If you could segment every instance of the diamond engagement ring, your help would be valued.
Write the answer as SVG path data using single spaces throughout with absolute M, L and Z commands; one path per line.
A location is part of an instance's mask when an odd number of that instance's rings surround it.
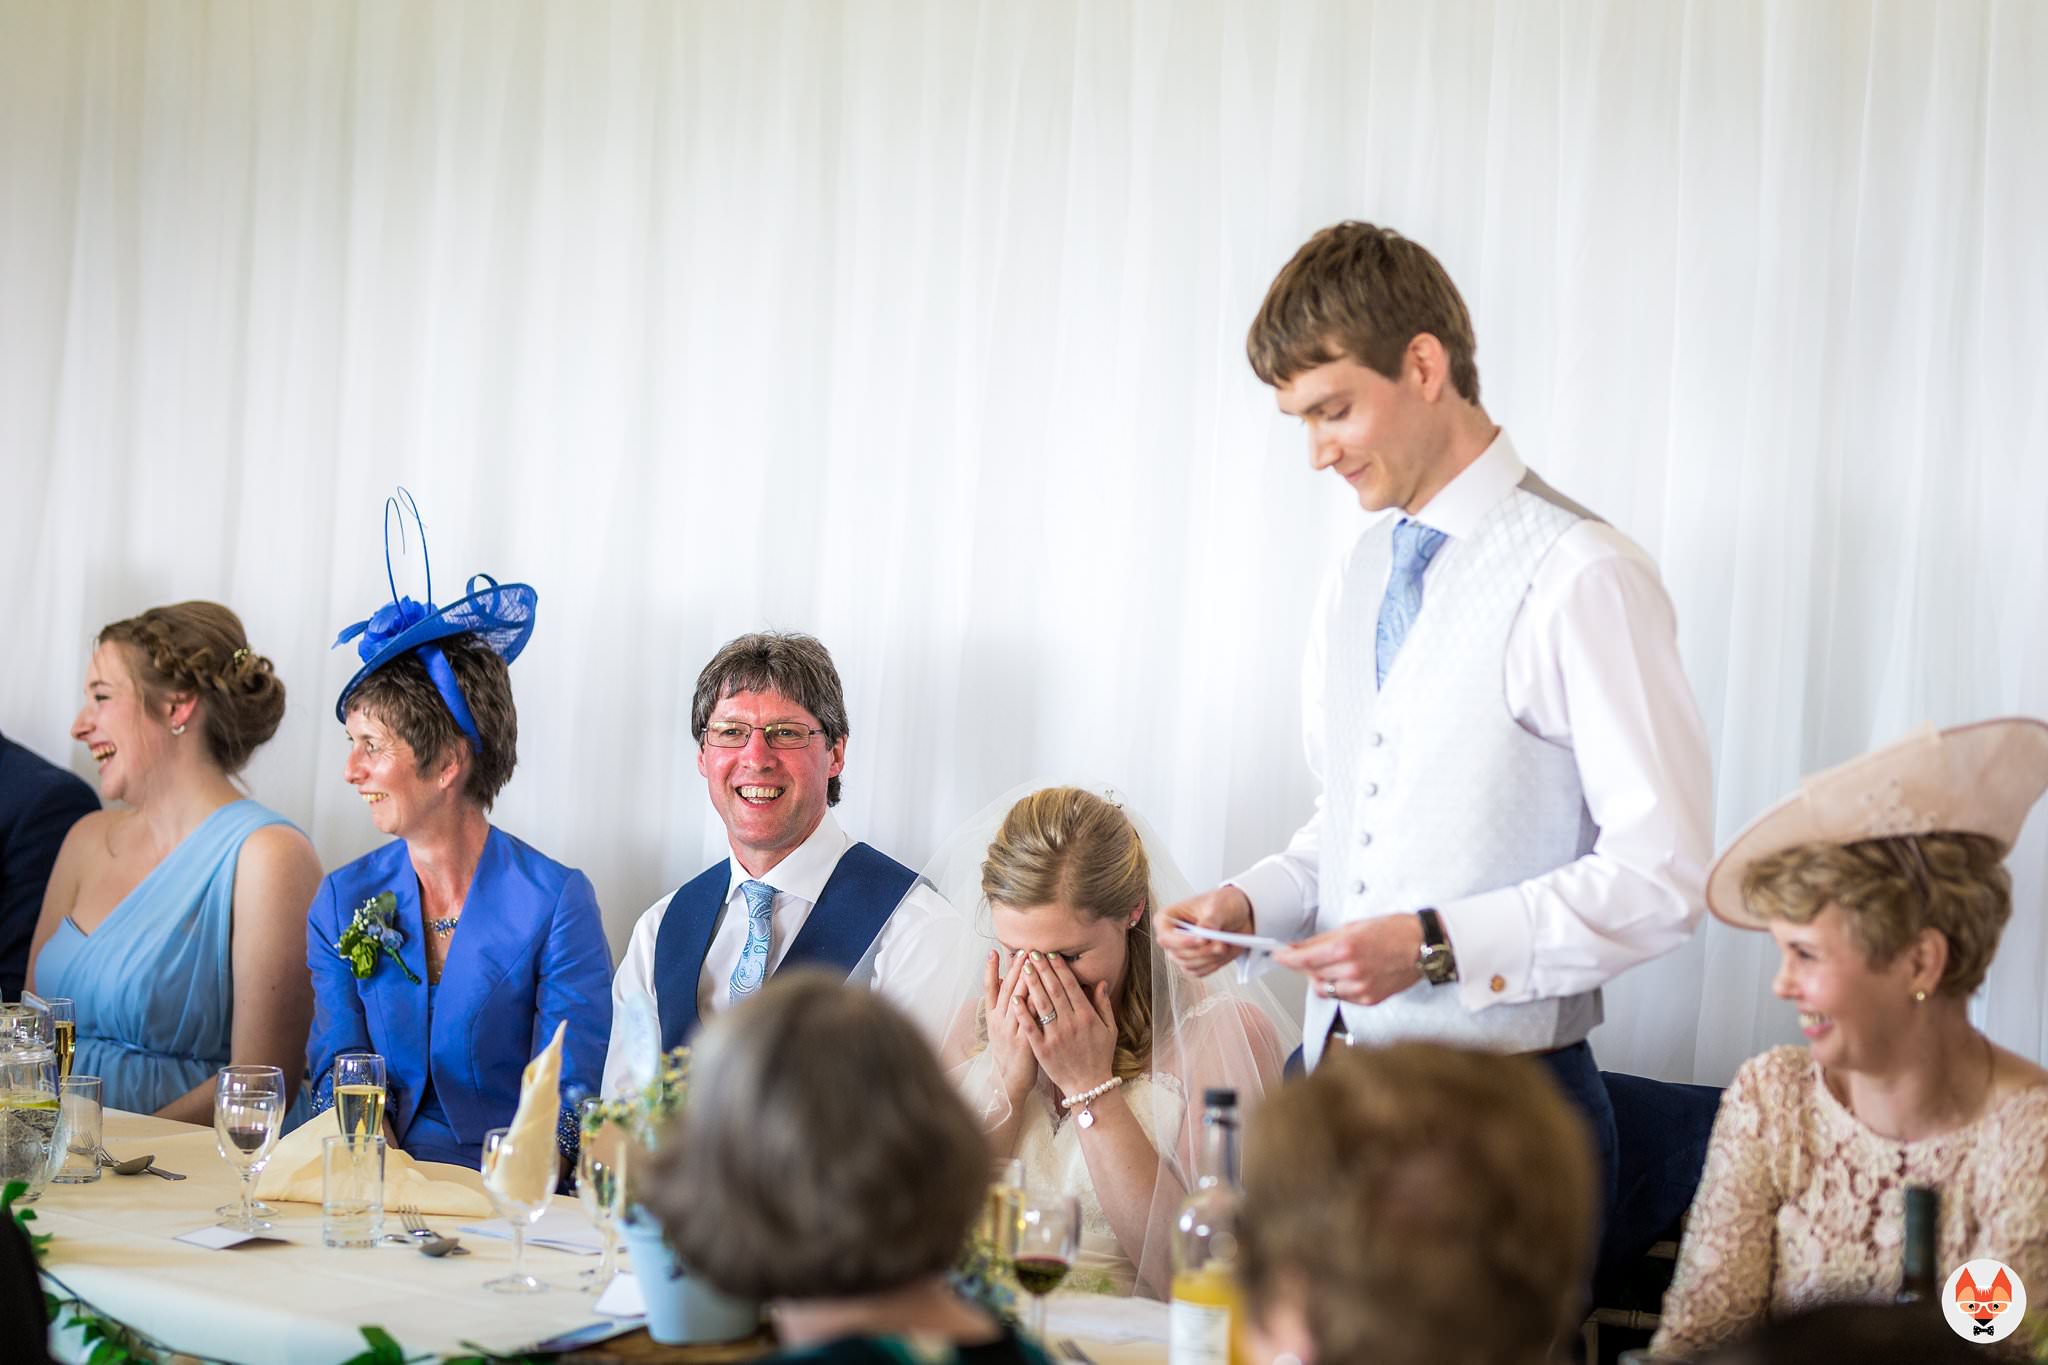
M 1037 1021 L 1041 1027 L 1048 1027 L 1056 1020 L 1057 1016 L 1056 1012 L 1048 1012 L 1045 1014 L 1038 1016 Z

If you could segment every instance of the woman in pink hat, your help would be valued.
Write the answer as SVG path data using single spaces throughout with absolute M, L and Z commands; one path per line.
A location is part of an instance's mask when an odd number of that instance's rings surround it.
M 1982 982 L 2011 909 L 2011 881 L 2002 861 L 2048 781 L 2048 724 L 2011 718 L 1918 735 L 1813 778 L 1751 825 L 1721 855 L 1708 877 L 1708 908 L 1731 925 L 1770 931 L 1782 954 L 1773 992 L 1796 1008 L 1808 1047 L 1780 1047 L 1746 1062 L 1723 1099 L 1654 1351 L 1687 1356 L 1742 1333 L 1769 1316 L 1830 1299 L 1890 1300 L 1901 1288 L 1906 1188 L 1926 1185 L 1939 1191 L 1935 1282 L 1968 1260 L 1997 1259 L 2048 1293 L 2048 1070 L 1993 1043 L 1970 1023 L 1966 1002 Z

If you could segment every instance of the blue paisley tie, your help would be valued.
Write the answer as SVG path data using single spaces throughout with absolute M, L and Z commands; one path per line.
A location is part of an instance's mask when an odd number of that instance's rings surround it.
M 760 988 L 766 976 L 772 940 L 772 912 L 774 887 L 757 880 L 746 880 L 740 887 L 747 904 L 749 927 L 739 962 L 734 969 L 729 982 L 729 1001 L 736 1004 Z
M 1444 533 L 1405 518 L 1395 526 L 1392 537 L 1392 567 L 1378 617 L 1375 644 L 1377 679 L 1382 686 L 1423 605 L 1423 572 L 1446 538 Z

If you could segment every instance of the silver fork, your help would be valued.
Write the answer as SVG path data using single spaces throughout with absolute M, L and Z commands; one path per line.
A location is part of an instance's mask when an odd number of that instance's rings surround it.
M 400 1205 L 397 1210 L 407 1235 L 422 1241 L 439 1240 L 439 1235 L 427 1226 L 418 1208 L 411 1205 Z

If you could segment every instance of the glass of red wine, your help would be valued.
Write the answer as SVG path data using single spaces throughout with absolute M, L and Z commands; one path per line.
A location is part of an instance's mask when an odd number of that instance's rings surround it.
M 228 1066 L 218 1073 L 214 1103 L 214 1118 L 217 1146 L 222 1157 L 238 1170 L 241 1180 L 240 1203 L 219 1208 L 223 1227 L 246 1232 L 270 1231 L 272 1225 L 258 1217 L 252 1202 L 254 1180 L 264 1167 L 279 1137 L 286 1108 L 283 1075 L 279 1068 L 270 1066 Z
M 1033 1332 L 1042 1339 L 1045 1335 L 1046 1297 L 1065 1279 L 1077 1251 L 1080 1232 L 1080 1213 L 1076 1196 L 1028 1190 L 1022 1194 L 1016 1220 L 1016 1244 L 1012 1263 L 1016 1281 L 1034 1297 Z

